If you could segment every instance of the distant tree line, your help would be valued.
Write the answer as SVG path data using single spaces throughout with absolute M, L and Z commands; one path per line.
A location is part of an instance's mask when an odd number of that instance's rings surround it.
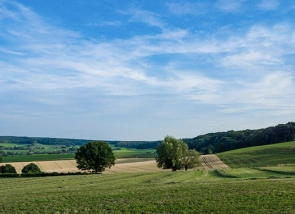
M 239 131 L 216 132 L 198 136 L 194 138 L 188 138 L 180 139 L 183 141 L 189 146 L 189 149 L 194 149 L 204 154 L 207 154 L 220 152 L 252 146 L 264 145 L 291 141 L 295 140 L 295 122 L 290 122 L 286 124 L 280 124 L 276 126 L 263 129 L 251 130 L 250 129 Z M 74 146 L 80 146 L 92 141 L 90 140 L 74 139 L 52 138 L 26 137 L 0 136 L 0 143 L 30 144 L 37 143 L 48 145 L 65 145 L 69 147 Z M 162 143 L 162 141 L 103 141 L 112 145 L 115 149 L 120 147 L 142 149 L 156 149 L 158 145 Z
M 119 141 L 114 144 L 117 147 L 133 148 L 140 149 L 144 149 L 155 148 L 153 149 L 157 148 L 158 145 L 161 144 L 162 141 Z
M 25 144 L 30 144 L 37 143 L 47 145 L 64 145 L 69 146 L 82 145 L 90 141 L 91 140 L 78 139 L 74 139 L 56 138 L 51 138 L 33 137 L 25 137 L 7 136 L 0 136 L 0 143 L 6 143 Z
M 75 146 L 80 146 L 92 141 L 93 140 L 76 139 L 54 138 L 31 137 L 27 137 L 7 136 L 0 136 L 0 150 L 3 149 L 8 149 L 8 147 L 1 146 L 1 143 L 6 143 L 21 144 L 25 145 L 26 144 L 32 144 L 32 145 L 37 143 L 45 145 L 64 145 L 68 147 Z M 137 149 L 147 149 L 152 148 L 156 149 L 156 147 L 162 142 L 160 141 L 124 141 L 112 140 L 114 141 L 107 140 L 103 140 L 103 141 L 108 143 L 114 147 L 136 148 Z M 9 150 L 24 150 L 28 148 L 20 146 L 14 147 L 9 147 Z
M 248 147 L 253 146 L 265 145 L 283 142 L 294 141 L 295 139 L 295 122 L 290 122 L 286 124 L 280 124 L 276 126 L 263 129 L 253 130 L 234 131 L 211 133 L 207 134 L 198 136 L 194 138 L 189 138 L 181 139 L 186 143 L 187 143 L 190 149 L 194 149 L 204 154 L 216 153 L 236 149 Z

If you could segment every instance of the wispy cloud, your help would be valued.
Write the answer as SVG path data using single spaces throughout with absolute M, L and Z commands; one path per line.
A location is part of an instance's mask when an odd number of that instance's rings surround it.
M 201 2 L 194 3 L 188 2 L 183 2 L 179 3 L 168 3 L 167 5 L 170 12 L 178 16 L 187 15 L 187 14 L 192 15 L 197 15 L 206 14 L 210 8 L 210 4 L 209 3 Z
M 0 23 L 3 27 L 0 36 L 8 44 L 0 46 L 0 51 L 3 56 L 0 60 L 0 100 L 10 97 L 13 101 L 7 102 L 0 107 L 19 111 L 13 100 L 22 100 L 26 113 L 30 111 L 27 103 L 34 103 L 34 110 L 41 106 L 36 112 L 42 113 L 41 109 L 51 109 L 52 118 L 63 113 L 60 109 L 66 109 L 71 114 L 80 113 L 88 116 L 87 109 L 94 114 L 99 109 L 99 117 L 112 116 L 117 110 L 120 116 L 129 115 L 142 107 L 148 114 L 160 117 L 174 116 L 171 118 L 180 119 L 176 112 L 183 108 L 192 112 L 190 117 L 195 114 L 195 107 L 201 105 L 214 107 L 216 112 L 226 113 L 247 112 L 267 109 L 270 113 L 287 114 L 295 102 L 292 98 L 295 94 L 294 80 L 295 66 L 287 60 L 287 56 L 295 55 L 295 30 L 293 22 L 275 23 L 271 25 L 253 24 L 240 29 L 231 28 L 225 29 L 221 27 L 207 34 L 185 27 L 181 28 L 168 25 L 161 15 L 150 11 L 130 9 L 126 12 L 119 12 L 129 17 L 129 22 L 137 22 L 162 29 L 161 31 L 131 36 L 127 38 L 105 40 L 87 39 L 75 31 L 51 25 L 30 9 L 17 3 L 0 4 Z M 185 3 L 181 6 L 168 3 L 169 10 L 176 15 L 197 14 L 202 6 L 196 3 Z M 218 1 L 217 9 L 226 12 L 240 11 L 243 1 Z M 120 21 L 95 23 L 91 26 L 122 25 Z M 171 107 L 161 104 L 161 99 Z M 4 25 L 7 18 L 11 24 Z M 118 109 L 113 106 L 123 106 Z
M 101 22 L 92 22 L 87 25 L 88 26 L 100 27 L 103 26 L 120 26 L 122 23 L 119 21 L 103 21 Z
M 161 29 L 165 28 L 165 24 L 159 17 L 159 15 L 149 11 L 138 9 L 131 9 L 128 11 L 118 11 L 119 13 L 132 16 L 131 17 L 130 20 L 132 22 L 141 22 L 146 24 L 150 26 L 157 27 L 161 28 Z
M 241 8 L 244 1 L 245 0 L 218 0 L 215 4 L 216 7 L 221 10 L 227 12 L 237 12 Z
M 280 5 L 280 1 L 276 0 L 263 0 L 258 4 L 258 8 L 264 10 L 274 10 Z

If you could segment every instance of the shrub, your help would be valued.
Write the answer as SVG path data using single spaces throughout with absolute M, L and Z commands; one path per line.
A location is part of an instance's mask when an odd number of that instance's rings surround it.
M 25 168 L 22 169 L 22 173 L 26 174 L 31 173 L 35 173 L 33 174 L 37 173 L 41 173 L 41 171 L 39 167 L 34 163 L 31 163 L 29 164 L 23 167 Z
M 7 164 L 0 167 L 0 173 L 5 173 L 16 174 L 16 171 L 15 166 L 14 168 L 11 164 Z

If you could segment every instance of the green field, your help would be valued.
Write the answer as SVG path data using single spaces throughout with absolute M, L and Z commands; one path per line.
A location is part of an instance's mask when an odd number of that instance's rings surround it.
M 261 146 L 251 147 L 235 150 L 225 152 L 217 154 L 220 159 L 229 166 L 233 168 L 242 167 L 254 167 L 273 166 L 277 166 L 283 164 L 295 164 L 295 141 L 283 143 Z
M 41 161 L 48 161 L 61 160 L 65 160 L 74 159 L 74 154 L 36 154 L 32 155 L 21 155 L 7 156 L 3 157 L 3 162 L 22 162 Z M 154 158 L 156 154 L 155 153 L 155 149 L 127 149 L 123 148 L 120 150 L 114 150 L 114 155 L 115 153 L 116 158 Z
M 283 175 L 278 177 L 279 173 L 267 172 L 262 172 L 258 179 L 251 179 L 246 171 L 234 171 L 235 169 L 231 172 L 240 178 L 231 178 L 220 174 L 215 171 L 163 172 L 147 173 L 125 173 L 113 175 L 97 174 L 99 175 L 32 178 L 0 178 L 0 193 L 1 197 L 0 208 L 0 213 L 293 213 L 295 209 L 295 176 Z
M 0 142 L 0 146 L 9 147 L 16 147 L 14 146 L 25 147 L 32 145 L 30 144 L 20 144 L 14 143 Z
M 117 159 L 118 158 L 154 158 L 156 155 L 156 150 L 154 149 L 129 149 L 123 148 L 120 150 L 115 150 L 114 153 Z
M 179 171 L 175 172 L 168 171 L 152 172 L 140 172 L 108 174 L 96 174 L 75 176 L 24 178 L 0 178 L 0 213 L 176 213 L 294 213 L 295 207 L 294 199 L 295 195 L 295 157 L 294 152 L 295 141 L 267 146 L 242 149 L 218 154 L 218 156 L 228 164 L 237 168 L 210 171 L 202 170 Z M 146 155 L 154 155 L 153 150 L 131 150 L 123 149 L 115 151 L 116 155 L 122 157 Z M 138 157 L 133 159 L 138 161 Z
M 36 154 L 34 155 L 23 155 L 7 156 L 3 157 L 3 163 L 8 162 L 24 162 L 41 161 L 48 161 L 61 160 L 65 160 L 74 159 L 74 154 Z

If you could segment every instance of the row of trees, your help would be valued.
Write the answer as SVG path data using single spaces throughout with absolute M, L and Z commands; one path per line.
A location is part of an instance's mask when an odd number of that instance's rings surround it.
M 47 145 L 62 145 L 71 146 L 78 145 L 82 145 L 86 143 L 90 142 L 90 140 L 78 139 L 74 139 L 58 138 L 30 137 L 25 137 L 7 136 L 0 136 L 0 142 L 6 143 L 23 144 L 32 144 L 37 143 Z

